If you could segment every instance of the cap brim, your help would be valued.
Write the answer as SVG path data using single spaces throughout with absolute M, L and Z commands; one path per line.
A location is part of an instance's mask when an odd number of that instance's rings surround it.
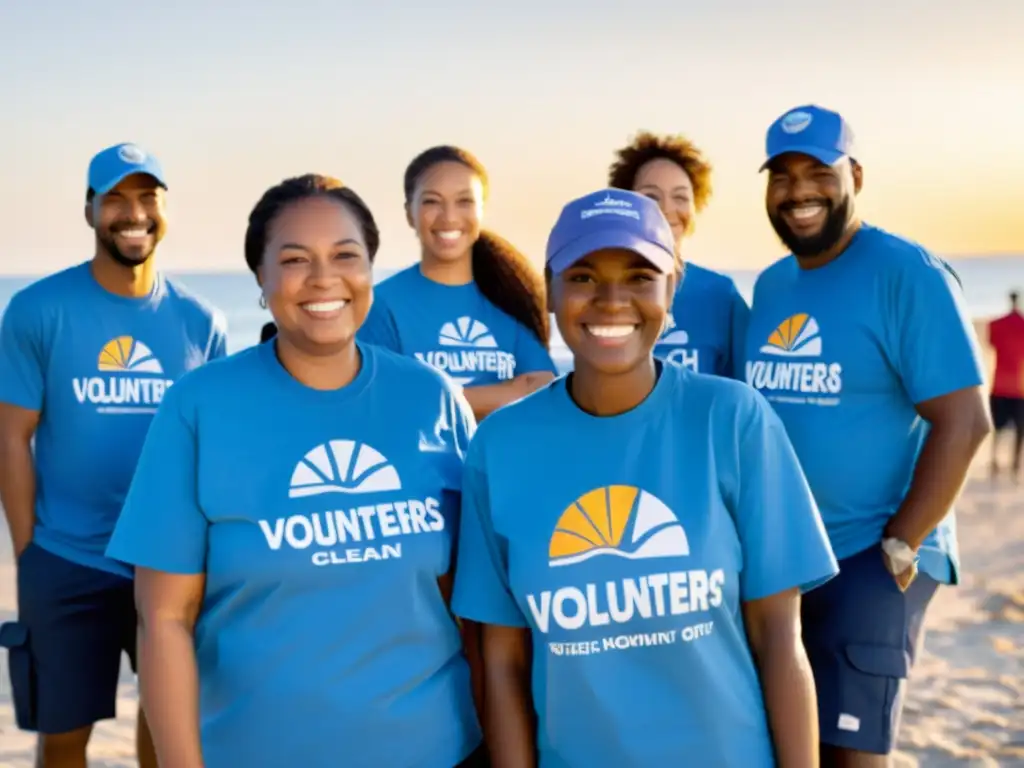
M 590 233 L 572 241 L 554 255 L 547 263 L 547 267 L 555 274 L 560 273 L 584 257 L 597 251 L 610 248 L 620 248 L 632 251 L 649 261 L 655 268 L 664 273 L 672 273 L 676 267 L 674 255 L 654 244 L 629 232 L 610 229 Z
M 93 186 L 93 191 L 98 195 L 103 195 L 107 193 L 128 177 L 135 175 L 147 175 L 155 179 L 158 185 L 167 190 L 167 185 L 161 175 L 151 169 L 143 168 L 135 168 L 126 171 L 112 178 L 102 185 Z
M 768 157 L 759 169 L 759 173 L 763 171 L 779 156 L 792 153 L 803 154 L 811 157 L 827 165 L 833 165 L 845 156 L 843 152 L 816 147 L 799 145 L 784 148 Z

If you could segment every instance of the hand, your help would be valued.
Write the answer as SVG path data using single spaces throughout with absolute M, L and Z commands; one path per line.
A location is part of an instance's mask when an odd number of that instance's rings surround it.
M 512 381 L 519 393 L 519 397 L 524 397 L 548 383 L 551 379 L 550 373 L 542 372 L 530 372 L 517 375 Z
M 918 573 L 917 563 L 913 563 L 900 573 L 896 573 L 892 562 L 888 556 L 883 552 L 883 560 L 887 569 L 893 577 L 897 585 L 901 592 L 905 592 L 917 577 Z
M 17 561 L 27 548 L 31 542 L 31 536 L 23 540 L 15 539 L 12 535 L 12 545 L 15 562 L 16 564 Z

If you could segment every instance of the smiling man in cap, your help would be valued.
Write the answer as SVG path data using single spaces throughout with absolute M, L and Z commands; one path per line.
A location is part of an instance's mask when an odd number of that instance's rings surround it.
M 855 203 L 865 178 L 851 128 L 842 115 L 813 104 L 788 110 L 769 127 L 766 140 L 767 216 L 779 238 L 791 252 L 763 272 L 756 281 L 747 345 L 746 380 L 768 398 L 785 424 L 819 506 L 840 567 L 839 576 L 803 598 L 803 636 L 817 685 L 823 766 L 885 766 L 896 742 L 907 677 L 922 641 L 925 612 L 939 584 L 957 584 L 960 571 L 952 508 L 977 450 L 991 428 L 982 391 L 983 371 L 979 348 L 955 272 L 921 245 L 859 220 Z
M 18 619 L 0 626 L 0 645 L 6 647 L 17 725 L 39 733 L 38 765 L 46 768 L 83 767 L 93 723 L 114 717 L 122 653 L 126 653 L 135 668 L 136 625 L 132 568 L 104 556 L 106 545 L 120 512 L 150 422 L 167 388 L 192 368 L 226 353 L 224 316 L 157 272 L 153 256 L 166 231 L 164 173 L 157 159 L 135 144 L 120 144 L 99 152 L 88 166 L 85 217 L 95 236 L 93 258 L 34 282 L 13 296 L 0 322 L 0 497 L 9 523 L 17 569 Z M 144 718 L 140 711 L 138 748 L 141 768 L 156 766 Z

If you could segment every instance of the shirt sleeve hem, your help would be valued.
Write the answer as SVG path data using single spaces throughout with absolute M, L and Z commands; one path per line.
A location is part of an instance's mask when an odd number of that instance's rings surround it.
M 484 624 L 524 629 L 528 626 L 521 616 L 492 610 L 476 610 L 475 606 L 464 606 L 453 603 L 452 610 L 459 618 Z
M 812 572 L 800 575 L 795 579 L 781 579 L 769 582 L 760 588 L 755 590 L 745 591 L 742 597 L 742 602 L 749 602 L 766 598 L 798 587 L 802 595 L 823 585 L 839 574 L 838 564 L 834 561 L 824 569 L 816 569 Z
M 974 374 L 959 381 L 948 382 L 936 387 L 913 393 L 912 400 L 915 405 L 965 389 L 981 386 L 985 384 L 984 378 L 976 374 Z
M 205 575 L 205 564 L 199 564 L 176 562 L 144 554 L 123 552 L 111 547 L 106 553 L 106 557 L 136 568 L 144 568 L 165 573 L 180 575 Z
M 37 397 L 21 397 L 4 393 L 0 393 L 0 404 L 4 404 L 14 406 L 26 410 L 38 412 L 42 410 L 42 405 L 41 398 Z

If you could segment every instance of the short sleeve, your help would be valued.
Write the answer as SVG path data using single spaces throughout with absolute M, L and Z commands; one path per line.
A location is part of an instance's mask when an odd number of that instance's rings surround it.
M 457 541 L 461 505 L 464 465 L 469 445 L 477 425 L 473 412 L 461 389 L 444 374 L 438 373 L 444 380 L 439 411 L 431 435 L 422 434 L 420 449 L 439 454 L 444 464 L 444 492 L 441 512 L 448 526 L 453 529 Z
M 514 627 L 527 627 L 527 623 L 511 592 L 508 580 L 507 545 L 494 531 L 491 518 L 487 475 L 472 461 L 476 445 L 471 448 L 469 462 L 464 472 L 460 529 L 452 605 L 453 612 L 461 618 L 486 624 Z
M 227 322 L 225 317 L 220 312 L 216 312 L 212 318 L 210 343 L 207 357 L 207 361 L 223 358 L 227 355 Z
M 743 563 L 740 585 L 741 599 L 745 601 L 757 600 L 797 587 L 806 592 L 838 574 L 838 566 L 817 506 L 782 422 L 761 395 L 752 392 L 752 413 L 745 414 L 737 456 L 739 461 L 736 487 L 732 495 L 734 517 L 742 547 Z
M 959 282 L 950 269 L 930 257 L 926 263 L 902 270 L 893 297 L 895 303 L 888 315 L 891 325 L 886 334 L 895 367 L 911 400 L 916 404 L 966 388 L 981 385 L 985 379 L 985 369 L 976 334 L 967 309 Z
M 395 322 L 392 314 L 384 301 L 378 297 L 374 300 L 363 324 L 356 333 L 359 341 L 402 354 L 401 343 Z
M 730 315 L 730 325 L 731 341 L 730 362 L 728 375 L 737 380 L 745 381 L 746 341 L 751 313 L 750 307 L 734 285 L 732 289 Z
M 32 306 L 31 299 L 22 294 L 16 294 L 10 301 L 0 323 L 0 402 L 35 411 L 42 410 L 44 398 L 45 368 L 47 357 L 42 322 L 38 306 Z
M 515 354 L 516 362 L 516 374 L 531 373 L 545 371 L 557 375 L 558 371 L 549 352 L 532 332 L 523 326 L 519 326 L 516 342 Z
M 197 485 L 198 455 L 195 406 L 186 400 L 183 384 L 189 384 L 187 376 L 169 389 L 150 426 L 131 485 L 106 553 L 108 557 L 135 566 L 176 574 L 199 574 L 205 572 L 207 545 L 208 521 L 199 506 Z

